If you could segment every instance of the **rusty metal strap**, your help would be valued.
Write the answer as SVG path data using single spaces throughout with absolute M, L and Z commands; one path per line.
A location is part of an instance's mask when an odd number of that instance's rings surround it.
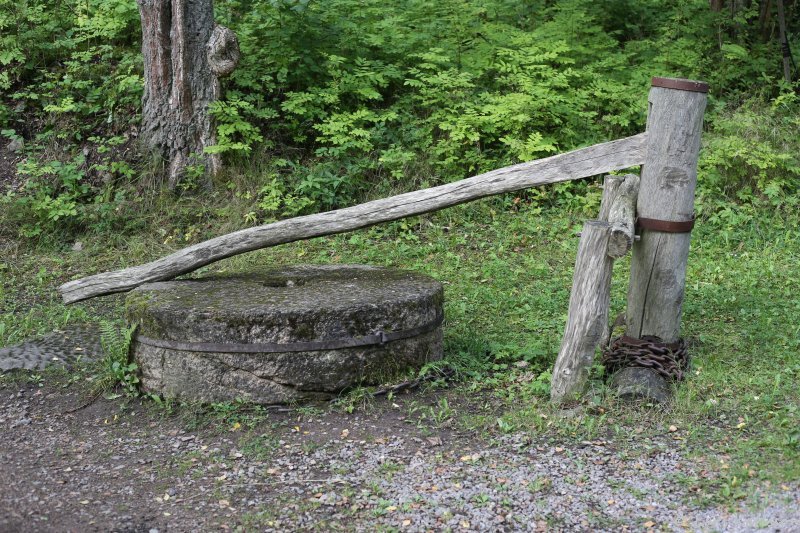
M 693 80 L 680 79 L 657 77 L 653 77 L 651 81 L 651 86 L 656 87 L 667 88 L 693 92 L 707 93 L 709 89 L 709 85 L 707 83 Z
M 286 343 L 219 343 L 185 342 L 155 339 L 139 335 L 135 338 L 136 342 L 150 346 L 182 351 L 210 353 L 270 353 L 320 351 L 369 346 L 383 345 L 396 341 L 410 338 L 432 332 L 441 326 L 444 317 L 440 314 L 431 322 L 411 329 L 389 332 L 379 331 L 373 334 L 360 337 L 341 338 L 328 340 Z
M 687 221 L 670 221 L 641 217 L 636 218 L 636 226 L 640 228 L 663 232 L 674 233 L 688 233 L 692 231 L 695 223 L 695 217 Z

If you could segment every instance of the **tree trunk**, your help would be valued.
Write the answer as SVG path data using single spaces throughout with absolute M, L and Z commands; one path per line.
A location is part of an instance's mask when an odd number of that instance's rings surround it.
M 213 0 L 138 0 L 143 35 L 142 46 L 145 84 L 143 102 L 141 137 L 148 148 L 161 155 L 168 163 L 168 184 L 173 190 L 187 178 L 187 165 L 200 166 L 202 170 L 200 186 L 210 187 L 211 178 L 221 167 L 219 156 L 204 153 L 204 148 L 216 144 L 215 125 L 207 107 L 220 96 L 219 78 L 231 73 L 239 59 L 238 43 L 234 34 L 226 28 L 213 23 Z
M 783 0 L 777 0 L 777 7 L 779 26 L 779 34 L 782 53 L 784 79 L 789 85 L 792 81 L 791 72 L 791 54 L 788 40 L 786 32 L 786 26 Z

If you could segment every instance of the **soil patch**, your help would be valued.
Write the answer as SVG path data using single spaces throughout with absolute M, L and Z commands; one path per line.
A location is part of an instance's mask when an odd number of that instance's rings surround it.
M 701 509 L 693 505 L 691 482 L 708 470 L 702 460 L 691 459 L 666 436 L 628 443 L 605 440 L 560 442 L 519 433 L 490 439 L 456 428 L 453 419 L 444 417 L 435 424 L 423 424 L 416 414 L 437 407 L 443 393 L 402 395 L 350 414 L 329 409 L 287 408 L 267 413 L 256 423 L 228 405 L 216 405 L 213 418 L 203 409 L 156 407 L 153 401 L 99 400 L 75 412 L 86 398 L 75 374 L 43 383 L 33 378 L 0 381 L 0 465 L 0 531 L 90 531 L 305 530 L 309 529 L 374 531 L 376 527 L 416 531 L 454 529 L 469 530 L 610 531 L 625 529 L 714 529 L 752 531 L 753 526 L 797 530 L 800 525 L 796 513 L 800 492 L 796 486 L 756 506 L 763 510 L 731 513 Z M 450 395 L 454 409 L 469 409 L 457 399 Z

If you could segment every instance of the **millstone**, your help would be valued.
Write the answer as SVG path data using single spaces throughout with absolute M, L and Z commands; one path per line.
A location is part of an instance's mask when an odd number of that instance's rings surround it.
M 296 266 L 257 273 L 151 283 L 133 290 L 126 299 L 126 319 L 139 325 L 132 349 L 141 373 L 142 389 L 169 397 L 207 402 L 241 399 L 267 404 L 331 398 L 351 386 L 383 383 L 408 369 L 442 357 L 443 290 L 441 284 L 430 277 L 406 271 L 358 265 Z

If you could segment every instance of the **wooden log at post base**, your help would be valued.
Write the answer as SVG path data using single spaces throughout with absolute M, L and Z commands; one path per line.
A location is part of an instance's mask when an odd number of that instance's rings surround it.
M 238 231 L 199 243 L 147 264 L 95 275 L 65 283 L 58 288 L 64 302 L 71 303 L 102 295 L 128 291 L 148 282 L 168 280 L 230 256 L 271 246 L 368 227 L 379 223 L 422 214 L 486 197 L 536 186 L 587 177 L 642 164 L 647 133 L 642 133 L 631 137 L 595 145 L 550 157 L 492 171 L 456 182 L 373 201 L 351 207 L 319 214 L 298 217 Z
M 642 172 L 637 203 L 637 217 L 659 221 L 682 222 L 692 221 L 694 216 L 694 201 L 700 140 L 708 86 L 702 82 L 661 78 L 654 78 L 649 96 L 649 111 L 647 123 L 648 145 Z M 626 314 L 626 336 L 640 338 L 646 335 L 658 336 L 665 343 L 675 343 L 679 338 L 681 316 L 690 239 L 690 234 L 642 228 L 640 238 L 633 250 Z M 658 401 L 661 385 L 635 388 L 639 395 Z M 623 375 L 614 381 L 621 391 L 632 384 Z M 657 375 L 651 379 L 665 379 Z
M 611 387 L 616 389 L 616 393 L 619 398 L 626 401 L 642 400 L 663 403 L 669 401 L 671 394 L 671 387 L 663 377 L 650 368 L 634 367 L 625 367 L 611 377 Z
M 611 276 L 613 261 L 607 254 L 607 249 L 610 226 L 608 222 L 594 220 L 585 222 L 582 232 L 576 260 L 569 306 L 567 323 L 551 381 L 551 401 L 557 404 L 570 400 L 582 393 L 586 385 L 595 354 L 595 350 L 601 340 L 606 334 L 610 301 Z

